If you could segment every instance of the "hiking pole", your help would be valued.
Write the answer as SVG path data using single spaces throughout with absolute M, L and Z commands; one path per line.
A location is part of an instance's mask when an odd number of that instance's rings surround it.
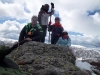
M 50 28 L 51 22 L 51 18 L 52 14 L 51 16 L 52 12 L 53 8 L 54 10 L 54 3 L 51 2 L 51 8 L 50 19 L 48 30 L 49 30 L 49 37 L 48 44 L 50 40 Z
M 50 30 L 51 18 L 51 14 L 50 16 L 50 20 L 48 29 L 49 31 L 49 35 L 48 44 L 50 41 Z

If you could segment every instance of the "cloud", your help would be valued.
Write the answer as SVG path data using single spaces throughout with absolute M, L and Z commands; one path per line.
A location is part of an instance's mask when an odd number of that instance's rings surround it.
M 100 47 L 100 36 L 92 36 L 88 37 L 88 36 L 74 35 L 70 35 L 70 36 L 72 43 L 72 44 L 77 45 L 81 45 L 87 47 Z
M 29 15 L 24 9 L 25 6 L 23 6 L 19 3 L 13 3 L 15 4 L 11 3 L 6 3 L 4 4 L 0 2 L 0 17 L 5 17 L 16 18 L 17 20 L 26 19 L 27 19 Z
M 25 24 L 21 24 L 15 21 L 8 21 L 10 20 L 7 21 L 2 24 L 0 24 L 1 28 L 0 26 L 0 34 L 2 38 L 9 39 L 18 40 L 18 37 L 21 30 L 24 25 Z M 1 40 L 2 40 L 2 39 L 1 38 Z
M 15 1 L 13 0 L 0 0 L 2 3 L 13 3 Z

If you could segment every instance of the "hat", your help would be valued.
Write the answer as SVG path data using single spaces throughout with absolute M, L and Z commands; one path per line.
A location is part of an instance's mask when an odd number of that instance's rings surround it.
M 61 33 L 64 34 L 68 35 L 68 32 L 65 30 Z
M 47 13 L 49 9 L 49 5 L 47 4 L 45 4 L 43 8 L 43 12 L 44 11 Z
M 58 17 L 56 17 L 55 20 L 60 20 L 60 18 Z
M 44 7 L 49 9 L 49 5 L 47 4 L 45 4 Z

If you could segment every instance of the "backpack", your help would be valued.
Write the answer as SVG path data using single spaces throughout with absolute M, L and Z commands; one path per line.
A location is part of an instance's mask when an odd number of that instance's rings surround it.
M 41 6 L 43 7 L 41 7 L 39 12 L 38 15 L 38 21 L 41 26 L 41 15 L 44 11 L 44 5 Z
M 38 14 L 38 21 L 41 26 L 41 16 L 42 12 L 41 10 Z

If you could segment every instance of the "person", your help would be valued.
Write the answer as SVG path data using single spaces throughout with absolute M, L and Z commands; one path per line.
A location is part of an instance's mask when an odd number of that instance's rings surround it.
M 53 32 L 51 34 L 51 44 L 56 44 L 56 43 L 61 35 L 63 30 L 63 28 L 60 22 L 60 18 L 58 17 L 55 18 L 55 23 L 54 24 L 49 26 L 49 31 Z
M 41 42 L 45 43 L 43 42 L 45 42 L 46 32 L 47 34 L 48 21 L 49 17 L 54 14 L 54 5 L 55 4 L 51 3 L 51 12 L 48 12 L 49 8 L 49 5 L 48 4 L 42 5 L 42 6 L 38 14 L 38 21 L 41 26 L 43 30 L 43 39 L 42 37 Z
M 40 42 L 41 38 L 43 35 L 43 31 L 39 23 L 37 23 L 38 17 L 33 15 L 31 19 L 31 22 L 24 26 L 20 33 L 19 38 L 18 42 L 19 40 L 19 42 L 23 40 L 26 40 L 31 41 L 29 40 Z
M 62 35 L 57 42 L 56 45 L 63 46 L 67 46 L 70 50 L 73 55 L 73 57 L 74 55 L 76 60 L 76 51 L 75 53 L 74 49 L 71 48 L 71 38 L 69 36 L 67 31 L 63 31 L 62 34 Z
M 66 46 L 70 47 L 71 45 L 71 40 L 69 36 L 68 37 L 68 32 L 67 31 L 63 31 L 62 34 L 62 35 L 57 42 L 56 45 L 65 46 Z

